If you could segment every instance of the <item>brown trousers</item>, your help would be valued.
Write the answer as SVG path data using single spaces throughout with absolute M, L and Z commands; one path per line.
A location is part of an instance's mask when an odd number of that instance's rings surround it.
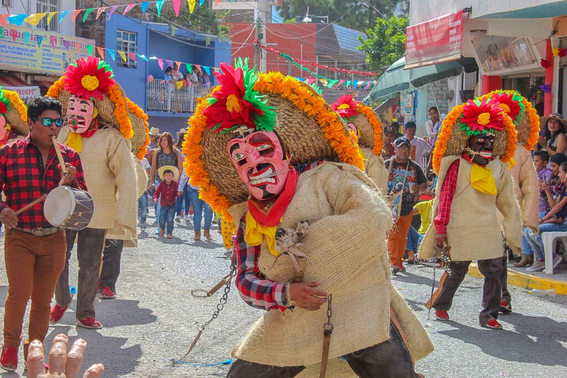
M 50 313 L 50 304 L 59 275 L 64 268 L 66 247 L 65 232 L 62 231 L 50 236 L 37 236 L 19 231 L 7 229 L 5 237 L 5 263 L 9 286 L 8 293 L 5 304 L 4 327 L 4 345 L 19 347 L 21 336 L 23 319 L 28 301 L 31 297 L 31 306 L 29 326 L 29 340 L 39 340 L 43 342 L 48 330 Z M 26 340 L 26 346 L 30 342 Z
M 400 216 L 396 222 L 393 228 L 389 231 L 388 236 L 387 246 L 391 264 L 396 265 L 400 265 L 402 264 L 406 246 L 408 232 L 411 225 L 412 218 L 412 214 L 404 216 Z

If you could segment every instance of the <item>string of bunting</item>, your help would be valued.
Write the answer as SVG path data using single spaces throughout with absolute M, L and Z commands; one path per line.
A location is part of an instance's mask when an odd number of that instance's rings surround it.
M 282 52 L 278 50 L 263 44 L 259 45 L 265 50 L 273 53 L 282 57 L 288 61 L 294 62 L 300 64 L 304 66 L 308 66 L 321 68 L 327 70 L 350 74 L 353 74 L 361 76 L 376 76 L 381 75 L 376 72 L 362 71 L 351 70 L 335 67 L 325 65 L 313 62 L 306 61 L 301 59 L 294 58 L 289 55 Z
M 103 59 L 107 58 L 104 56 L 109 56 L 115 62 L 117 54 L 122 60 L 126 62 L 128 58 L 132 59 L 136 63 L 138 58 L 148 62 L 151 60 L 156 60 L 161 70 L 164 70 L 164 63 L 169 67 L 173 68 L 175 63 L 181 68 L 184 64 L 188 73 L 193 74 L 193 65 L 199 73 L 203 71 L 209 75 L 211 75 L 211 71 L 218 72 L 220 68 L 179 61 L 176 61 L 153 56 L 151 57 L 147 57 L 143 54 L 138 54 L 121 51 L 103 47 L 96 47 L 97 53 Z M 94 52 L 93 47 L 94 46 L 88 45 L 86 47 L 88 54 L 92 56 Z
M 75 22 L 78 16 L 83 12 L 82 21 L 85 22 L 91 13 L 96 13 L 96 21 L 104 13 L 108 21 L 118 8 L 124 8 L 121 14 L 125 15 L 134 8 L 139 5 L 143 13 L 146 12 L 150 4 L 154 4 L 159 18 L 166 0 L 158 0 L 156 1 L 146 1 L 139 3 L 133 3 L 118 5 L 90 8 L 37 13 L 29 14 L 0 14 L 0 25 L 5 26 L 9 23 L 20 27 L 24 21 L 32 26 L 37 26 L 41 20 L 47 17 L 47 23 L 49 24 L 55 15 L 59 14 L 59 25 L 70 13 L 72 22 Z M 181 0 L 172 0 L 175 14 L 178 18 L 181 5 Z M 187 0 L 190 13 L 193 13 L 198 0 Z M 199 5 L 203 5 L 205 0 L 199 0 Z

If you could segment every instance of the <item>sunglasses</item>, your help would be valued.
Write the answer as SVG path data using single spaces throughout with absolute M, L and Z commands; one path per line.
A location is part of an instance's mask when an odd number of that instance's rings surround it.
M 59 118 L 55 119 L 43 117 L 39 117 L 35 119 L 34 122 L 36 122 L 40 119 L 44 127 L 50 127 L 54 122 L 57 128 L 62 126 L 64 121 L 63 118 Z

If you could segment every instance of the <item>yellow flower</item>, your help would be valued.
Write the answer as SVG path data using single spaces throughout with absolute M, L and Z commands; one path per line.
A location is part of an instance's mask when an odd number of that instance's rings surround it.
M 232 94 L 228 96 L 226 103 L 226 107 L 229 112 L 235 111 L 236 113 L 240 113 L 241 109 L 239 104 L 238 99 L 235 94 Z
M 96 76 L 86 75 L 81 79 L 81 83 L 84 88 L 90 91 L 93 91 L 98 88 L 99 84 L 99 80 Z
M 486 112 L 480 114 L 477 119 L 478 124 L 483 125 L 483 126 L 488 124 L 490 121 L 490 113 L 486 113 Z

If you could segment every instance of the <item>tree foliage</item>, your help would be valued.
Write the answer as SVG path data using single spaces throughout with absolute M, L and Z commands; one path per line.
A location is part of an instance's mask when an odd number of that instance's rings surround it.
M 393 63 L 404 55 L 405 51 L 406 29 L 409 23 L 409 18 L 392 16 L 388 19 L 377 18 L 374 27 L 367 30 L 366 32 L 368 39 L 364 41 L 360 36 L 359 39 L 363 44 L 358 48 L 367 55 L 366 60 L 372 71 L 382 72 Z
M 282 8 L 280 6 L 281 14 L 285 21 L 293 19 L 297 16 L 305 16 L 309 6 L 309 14 L 320 16 L 328 16 L 329 22 L 334 22 L 340 25 L 360 31 L 364 31 L 369 28 L 373 28 L 376 17 L 390 17 L 395 11 L 395 5 L 400 1 L 390 0 L 367 0 L 363 1 L 353 0 L 310 0 L 306 2 L 305 0 L 284 0 Z
M 176 24 L 188 29 L 210 34 L 216 35 L 222 38 L 228 34 L 228 28 L 220 24 L 219 17 L 211 8 L 209 4 L 210 0 L 206 0 L 205 4 L 201 7 L 198 3 L 192 14 L 187 6 L 181 6 L 179 14 L 179 17 L 176 17 L 173 9 L 173 5 L 168 2 L 164 4 L 161 15 L 162 19 L 157 21 L 161 22 L 165 21 L 171 24 Z

